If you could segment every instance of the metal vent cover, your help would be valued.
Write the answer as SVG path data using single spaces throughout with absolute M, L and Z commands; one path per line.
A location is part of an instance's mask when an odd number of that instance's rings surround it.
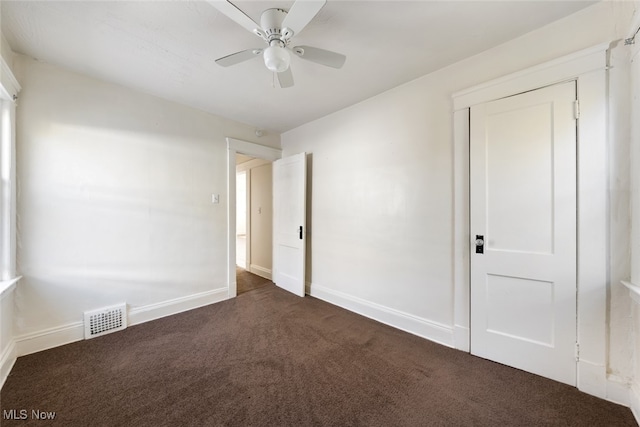
M 84 312 L 85 339 L 93 338 L 113 332 L 125 329 L 127 325 L 126 312 L 126 303 L 122 304 L 106 307 L 95 310 Z

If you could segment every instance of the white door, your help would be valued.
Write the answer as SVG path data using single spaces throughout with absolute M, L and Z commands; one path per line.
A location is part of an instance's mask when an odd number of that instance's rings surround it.
M 306 193 L 306 153 L 301 153 L 278 160 L 273 163 L 273 208 L 274 212 L 273 247 L 273 280 L 276 285 L 297 295 L 304 297 L 305 293 Z
M 471 354 L 492 360 L 568 384 L 576 385 L 576 209 L 576 122 L 574 110 L 576 95 L 576 82 L 568 82 L 472 107 L 470 119 L 471 309 Z

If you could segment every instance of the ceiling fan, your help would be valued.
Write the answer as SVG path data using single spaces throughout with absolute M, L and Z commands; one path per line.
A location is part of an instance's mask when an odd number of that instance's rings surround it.
M 292 37 L 300 33 L 325 5 L 326 0 L 296 0 L 289 11 L 277 8 L 270 8 L 262 12 L 259 25 L 241 10 L 229 1 L 219 0 L 208 0 L 212 5 L 222 13 L 246 29 L 263 39 L 268 46 L 264 48 L 248 49 L 219 58 L 215 62 L 223 67 L 231 66 L 261 55 L 267 68 L 277 74 L 280 87 L 286 88 L 294 85 L 293 76 L 290 66 L 291 53 L 303 59 L 338 69 L 342 67 L 346 59 L 345 55 L 326 50 L 309 46 L 299 46 L 289 47 Z

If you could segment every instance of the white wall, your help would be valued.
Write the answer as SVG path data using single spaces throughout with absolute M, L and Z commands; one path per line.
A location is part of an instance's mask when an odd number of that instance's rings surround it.
M 18 108 L 18 218 L 19 240 L 18 263 L 23 279 L 16 290 L 15 333 L 21 353 L 39 350 L 44 346 L 77 339 L 83 311 L 125 301 L 138 322 L 227 297 L 227 152 L 225 138 L 229 136 L 278 147 L 279 136 L 268 136 L 257 141 L 251 127 L 74 73 L 18 55 L 15 60 L 17 76 L 23 87 Z M 212 193 L 220 194 L 220 204 L 211 204 Z
M 15 55 L 10 46 L 8 42 L 1 31 L 0 27 L 0 56 L 7 64 L 12 71 L 14 65 L 13 63 Z M 0 22 L 1 24 L 1 19 Z
M 310 288 L 331 301 L 351 307 L 429 338 L 451 345 L 453 332 L 452 225 L 452 94 L 477 84 L 557 58 L 597 44 L 620 39 L 628 27 L 635 5 L 629 2 L 602 2 L 569 17 L 495 48 L 286 133 L 282 137 L 284 156 L 303 151 L 312 153 L 312 192 L 308 201 L 310 240 Z M 623 331 L 611 342 L 609 369 L 623 378 L 629 378 L 631 356 L 628 339 L 630 309 L 628 303 L 613 301 L 611 305 L 616 311 L 610 316 L 612 329 Z M 621 253 L 616 252 L 615 275 L 622 275 L 628 267 L 628 254 L 623 247 Z M 615 231 L 628 234 L 628 211 L 622 213 L 621 223 L 615 225 Z M 617 87 L 617 77 L 613 74 L 613 100 L 625 86 Z M 614 165 L 615 173 L 625 178 L 625 166 Z M 624 148 L 616 151 L 614 159 L 623 159 Z M 626 193 L 623 187 L 615 202 Z M 611 298 L 621 298 L 617 291 Z M 616 236 L 611 243 L 620 244 Z

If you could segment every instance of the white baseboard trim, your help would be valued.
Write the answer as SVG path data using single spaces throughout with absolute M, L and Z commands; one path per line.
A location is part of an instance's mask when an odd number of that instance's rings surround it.
M 393 327 L 449 347 L 454 347 L 454 333 L 453 328 L 397 310 L 371 302 L 337 291 L 312 283 L 307 285 L 307 293 L 313 297 L 317 298 Z
M 15 338 L 17 349 L 17 355 L 18 357 L 57 347 L 84 339 L 84 326 L 83 322 L 76 322 L 56 327 L 47 329 L 40 331 L 19 336 Z
M 614 375 L 609 375 L 607 378 L 607 400 L 630 408 L 637 423 L 640 425 L 640 384 L 631 381 Z
M 606 396 L 606 400 L 610 401 L 614 403 L 629 407 L 630 403 L 630 386 L 629 381 L 621 377 L 614 375 L 608 375 L 607 378 L 606 388 L 607 388 Z
M 5 349 L 0 358 L 0 389 L 2 388 L 7 378 L 17 359 L 16 348 L 15 340 L 11 340 L 9 344 Z
M 466 352 L 470 352 L 470 328 L 457 325 L 454 325 L 454 347 L 459 350 Z
M 150 321 L 186 311 L 228 299 L 228 287 L 204 292 L 158 303 L 130 309 L 128 313 L 128 325 L 130 326 Z M 64 345 L 84 339 L 84 322 L 75 322 L 69 324 L 15 337 L 16 347 L 16 356 L 22 356 Z
M 129 310 L 128 315 L 128 321 L 129 325 L 134 325 L 143 323 L 176 314 L 193 309 L 201 307 L 228 299 L 228 287 L 217 289 L 183 297 L 135 308 Z
M 595 363 L 582 359 L 578 360 L 577 373 L 577 388 L 581 391 L 603 399 L 607 399 L 607 380 L 606 367 L 601 364 Z
M 629 405 L 635 418 L 640 426 L 640 384 L 632 383 L 632 384 L 629 390 Z
M 258 265 L 252 264 L 250 266 L 250 272 L 257 275 L 272 281 L 272 270 Z

